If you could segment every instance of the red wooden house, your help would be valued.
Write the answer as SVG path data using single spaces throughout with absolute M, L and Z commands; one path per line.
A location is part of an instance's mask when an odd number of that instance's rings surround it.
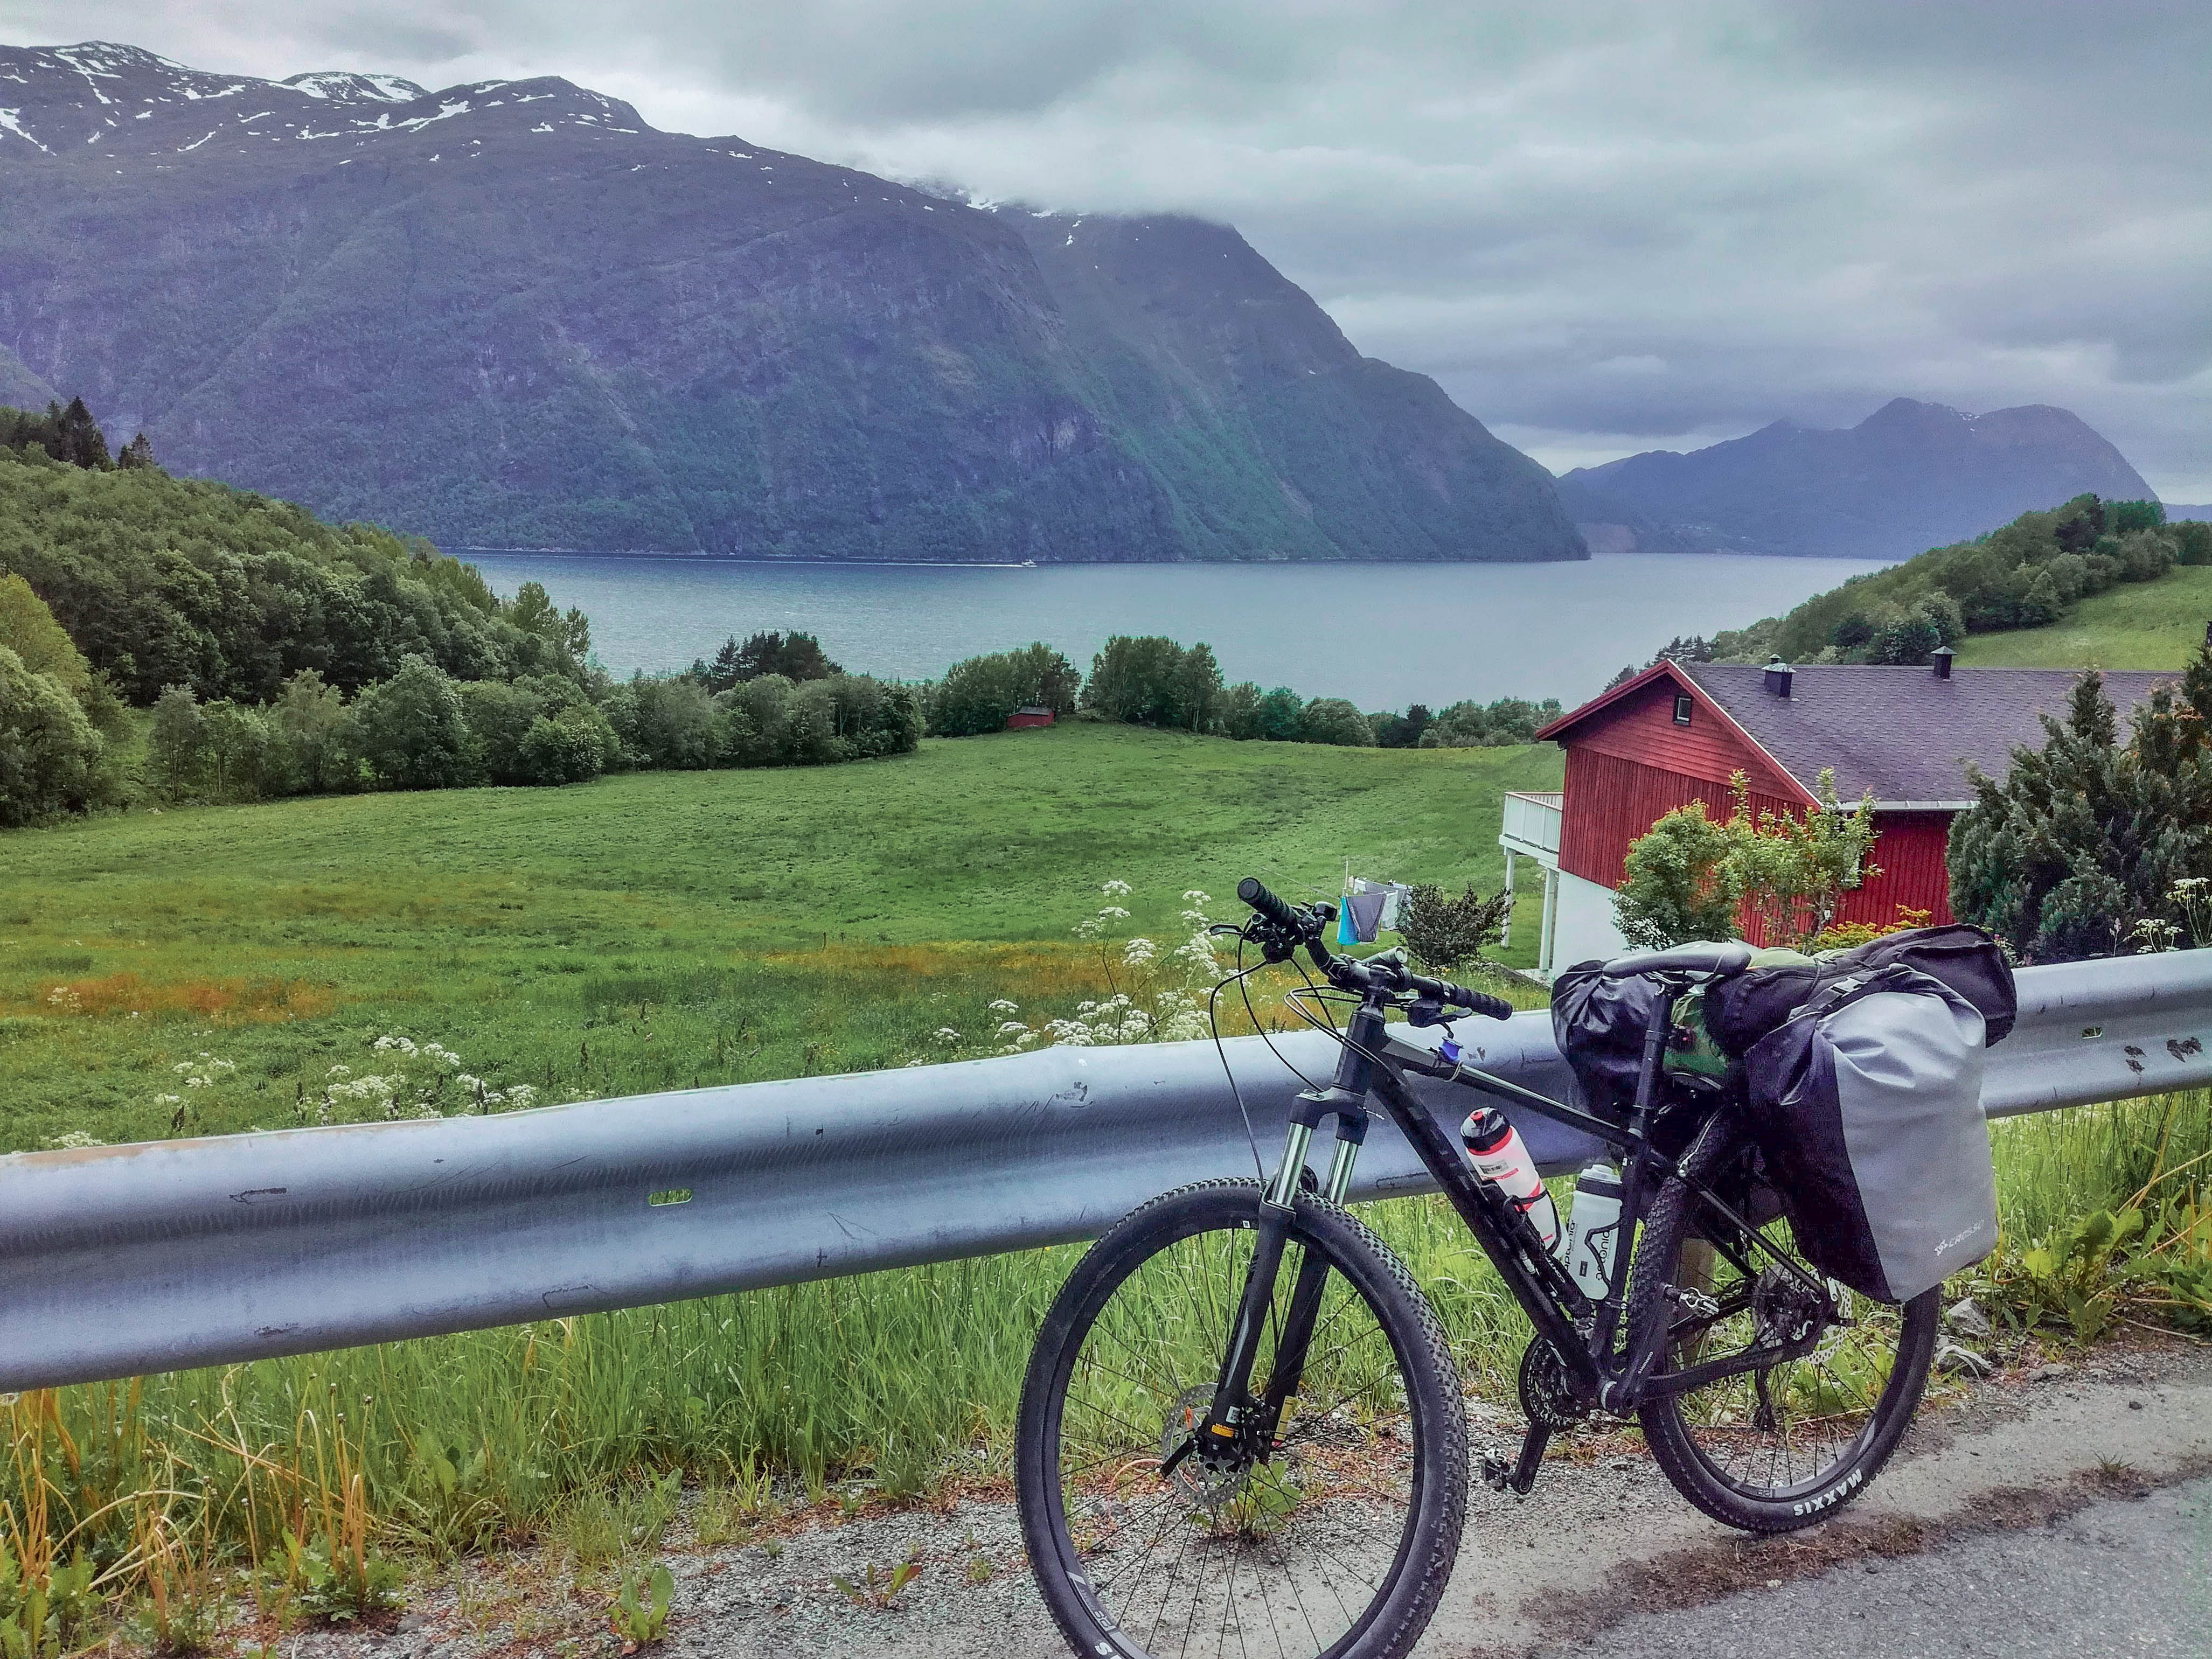
M 1565 782 L 1558 795 L 1509 798 L 1504 842 L 1510 861 L 1533 856 L 1547 873 L 1539 971 L 1624 949 L 1612 916 L 1629 846 L 1666 812 L 1698 799 L 1717 819 L 1731 813 L 1730 775 L 1746 775 L 1753 810 L 1799 814 L 1814 807 L 1820 772 L 1832 769 L 1838 798 L 1848 809 L 1871 790 L 1879 835 L 1870 858 L 1881 873 L 1846 895 L 1839 919 L 1889 924 L 1905 908 L 1949 921 L 1947 835 L 1952 817 L 1971 803 L 1967 763 L 2002 778 L 2014 747 L 2043 741 L 2039 714 L 2063 714 L 2077 674 L 2069 670 L 1951 669 L 1945 652 L 1934 669 L 1838 665 L 1759 667 L 1662 662 L 1553 722 L 1537 733 L 1565 749 Z M 2124 720 L 2138 701 L 2174 673 L 2127 672 L 2106 674 L 2104 687 Z
M 1046 706 L 1025 706 L 1014 710 L 1006 720 L 1006 729 L 1011 730 L 1051 726 L 1056 722 L 1054 709 Z

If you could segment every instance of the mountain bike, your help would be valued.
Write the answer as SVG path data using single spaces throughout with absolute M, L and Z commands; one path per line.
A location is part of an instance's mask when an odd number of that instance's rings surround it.
M 1028 1365 L 1018 1426 L 1017 1484 L 1027 1548 L 1045 1604 L 1077 1652 L 1105 1659 L 1228 1654 L 1395 1659 L 1425 1628 L 1456 1559 L 1470 1479 L 1465 1400 L 1450 1345 L 1434 1308 L 1396 1255 L 1344 1206 L 1376 1101 L 1403 1134 L 1534 1328 L 1517 1374 L 1528 1431 L 1514 1462 L 1481 1460 L 1480 1479 L 1525 1498 L 1553 1433 L 1590 1419 L 1635 1420 L 1673 1485 L 1707 1515 L 1753 1533 L 1783 1532 L 1819 1521 L 1863 1491 L 1895 1448 L 1923 1392 L 1936 1338 L 1936 1291 L 1898 1307 L 1858 1298 L 1805 1263 L 1760 1164 L 1737 1087 L 1666 1065 L 1680 999 L 1749 965 L 1743 944 L 1697 944 L 1618 958 L 1607 973 L 1650 977 L 1664 991 L 1645 1034 L 1634 1103 L 1617 1119 L 1544 1096 L 1467 1063 L 1450 1024 L 1462 1014 L 1510 1018 L 1503 1000 L 1412 972 L 1396 951 L 1358 960 L 1326 947 L 1333 905 L 1291 905 L 1247 878 L 1237 975 L 1304 955 L 1321 976 L 1290 994 L 1292 1006 L 1341 1043 L 1332 1084 L 1296 1095 L 1280 1160 L 1268 1179 L 1204 1179 L 1149 1200 L 1096 1242 L 1057 1295 Z M 1620 1237 L 1599 1295 L 1584 1291 L 1520 1206 L 1484 1178 L 1410 1089 L 1408 1075 L 1442 1079 L 1599 1137 L 1622 1164 Z M 1434 1051 L 1391 1034 L 1392 1013 L 1446 1038 Z M 1323 1123 L 1335 1129 L 1325 1173 L 1308 1166 Z

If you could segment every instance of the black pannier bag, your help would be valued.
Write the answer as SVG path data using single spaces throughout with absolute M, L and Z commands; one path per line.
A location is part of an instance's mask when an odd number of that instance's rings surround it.
M 1762 952 L 1747 972 L 1708 989 L 1704 1002 L 1707 1030 L 1724 1053 L 1738 1059 L 1826 986 L 1897 963 L 1932 975 L 1972 1004 L 1984 1017 L 1988 1047 L 2008 1035 L 2016 1017 L 2016 992 L 2011 968 L 1990 935 L 1967 924 L 1949 924 L 1886 934 L 1856 947 L 1813 958 L 1790 952 Z
M 1641 976 L 1608 978 L 1602 974 L 1604 963 L 1592 959 L 1560 971 L 1553 981 L 1551 1010 L 1556 1043 L 1573 1071 L 1589 1111 L 1624 1120 L 1633 1103 L 1646 1033 L 1663 994 L 1653 980 Z
M 1944 982 L 1900 961 L 1823 986 L 1809 1004 L 1753 1046 L 1745 1060 L 1750 1125 L 1805 1257 L 1822 1272 L 1863 1294 L 1892 1304 L 1907 1301 L 1989 1255 L 1997 1242 L 1994 1174 L 1981 1097 L 1985 1021 L 1970 1000 Z

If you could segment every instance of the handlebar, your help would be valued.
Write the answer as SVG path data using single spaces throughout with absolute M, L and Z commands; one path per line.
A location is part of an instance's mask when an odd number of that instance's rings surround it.
M 1501 1020 L 1510 1018 L 1516 1010 L 1504 1000 L 1449 982 L 1414 974 L 1392 952 L 1360 961 L 1332 956 L 1322 940 L 1325 918 L 1319 907 L 1295 907 L 1275 895 L 1255 878 L 1248 877 L 1239 883 L 1237 896 L 1296 946 L 1302 945 L 1332 981 L 1346 989 L 1409 991 L 1424 999 Z

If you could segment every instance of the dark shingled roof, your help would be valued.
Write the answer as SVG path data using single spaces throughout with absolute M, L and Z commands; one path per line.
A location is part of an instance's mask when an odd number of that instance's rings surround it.
M 1795 668 L 1791 696 L 1785 698 L 1765 690 L 1765 670 L 1757 666 L 1683 664 L 1681 670 L 1791 775 L 1810 790 L 1823 769 L 1833 768 L 1838 799 L 1849 803 L 1869 789 L 1881 802 L 1960 803 L 1971 798 L 1964 767 L 1970 761 L 1994 777 L 2007 774 L 2014 746 L 2039 747 L 2045 738 L 2038 714 L 2063 715 L 2077 672 L 2070 670 L 1959 668 L 1945 681 L 1925 667 L 1819 665 Z M 2178 672 L 2108 672 L 2102 682 L 2124 728 L 2131 711 L 2157 684 L 2179 682 Z

